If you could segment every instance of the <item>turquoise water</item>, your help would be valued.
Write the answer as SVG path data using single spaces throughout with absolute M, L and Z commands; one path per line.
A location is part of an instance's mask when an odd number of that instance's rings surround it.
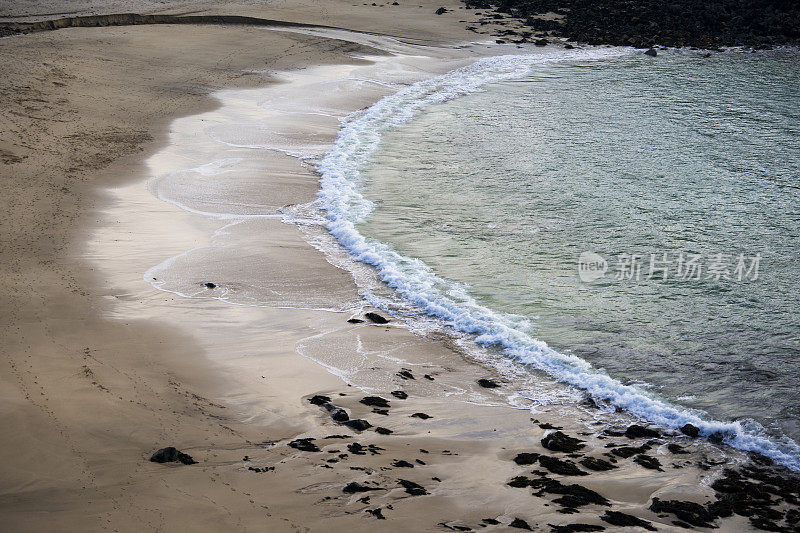
M 404 256 L 422 260 L 439 277 L 466 285 L 469 296 L 481 307 L 526 318 L 525 332 L 562 353 L 576 355 L 624 384 L 634 384 L 676 404 L 702 410 L 718 420 L 755 420 L 775 436 L 787 435 L 800 441 L 800 317 L 800 54 L 789 50 L 754 54 L 730 53 L 704 58 L 699 54 L 663 53 L 656 59 L 636 54 L 593 61 L 564 61 L 532 65 L 527 75 L 487 84 L 482 91 L 426 106 L 412 120 L 385 131 L 363 170 L 362 194 L 375 204 L 368 218 L 360 217 L 356 228 L 368 241 L 383 243 Z M 578 274 L 578 258 L 590 250 L 608 261 L 605 276 L 584 282 Z M 677 269 L 680 256 L 703 266 L 699 277 Z M 650 275 L 651 254 L 669 261 L 666 280 L 660 267 Z M 641 256 L 639 275 L 627 268 L 629 256 Z M 736 270 L 740 255 L 745 270 Z

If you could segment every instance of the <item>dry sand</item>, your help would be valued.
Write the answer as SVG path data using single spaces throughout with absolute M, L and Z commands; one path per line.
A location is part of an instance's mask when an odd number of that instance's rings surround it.
M 7 20 L 35 20 L 57 13 L 92 14 L 116 12 L 227 13 L 344 27 L 369 33 L 283 31 L 216 25 L 77 28 L 0 39 L 0 170 L 3 178 L 0 271 L 3 281 L 1 339 L 6 370 L 0 374 L 1 465 L 0 516 L 5 531 L 222 531 L 245 530 L 290 531 L 435 531 L 461 527 L 505 529 L 517 517 L 536 530 L 550 531 L 548 524 L 590 523 L 616 529 L 598 518 L 608 507 L 590 504 L 566 515 L 551 495 L 531 496 L 531 490 L 506 485 L 513 476 L 528 475 L 535 466 L 517 466 L 511 459 L 520 452 L 548 453 L 540 443 L 549 422 L 586 441 L 582 454 L 601 457 L 608 442 L 644 443 L 598 433 L 609 424 L 627 425 L 632 419 L 569 405 L 510 408 L 508 385 L 487 391 L 474 383 L 491 372 L 470 362 L 448 340 L 417 336 L 399 325 L 350 324 L 345 320 L 365 310 L 351 276 L 307 243 L 308 233 L 281 221 L 280 208 L 313 200 L 317 176 L 295 158 L 270 150 L 246 151 L 247 171 L 226 194 L 228 210 L 240 198 L 254 199 L 264 215 L 223 230 L 227 223 L 157 199 L 147 188 L 148 179 L 204 164 L 214 146 L 201 133 L 206 124 L 223 125 L 238 113 L 246 116 L 264 94 L 285 102 L 315 103 L 313 80 L 337 81 L 385 61 L 404 68 L 395 81 L 409 82 L 457 66 L 486 48 L 463 49 L 454 45 L 468 39 L 456 1 L 377 7 L 337 2 L 292 2 L 138 3 L 109 1 L 86 10 L 84 2 L 9 3 L 0 14 Z M 742 460 L 740 455 L 683 438 L 692 454 L 675 456 L 666 450 L 667 439 L 653 445 L 651 455 L 660 459 L 664 471 L 646 469 L 626 458 L 613 471 L 581 477 L 552 476 L 568 484 L 576 481 L 609 499 L 614 509 L 644 518 L 663 530 L 680 530 L 674 516 L 648 511 L 651 498 L 706 501 L 714 494 L 706 485 L 719 471 L 697 469 L 698 460 Z M 273 124 L 282 142 L 327 146 L 334 138 L 338 121 L 303 117 Z M 307 401 L 316 394 L 392 433 L 356 432 L 333 422 L 325 409 Z M 352 112 L 394 89 L 367 84 L 343 99 L 325 93 L 315 105 Z M 156 464 L 147 460 L 155 450 L 170 444 L 193 456 L 198 465 Z M 159 290 L 141 278 L 150 267 L 178 256 L 150 282 L 198 297 L 188 298 Z M 358 401 L 369 393 L 391 400 L 387 415 Z M 720 523 L 727 532 L 748 529 L 746 519 L 737 516 Z M 399 478 L 420 484 L 430 495 L 414 496 L 397 483 Z M 287 444 L 310 437 L 320 452 L 301 451 Z M 379 490 L 354 494 L 342 492 L 353 481 Z M 210 195 L 190 194 L 184 200 L 197 208 Z M 431 13 L 442 4 L 455 11 L 439 18 Z M 389 395 L 395 389 L 407 391 L 408 400 Z M 200 286 L 205 280 L 220 284 L 211 291 Z M 406 367 L 416 379 L 397 375 Z

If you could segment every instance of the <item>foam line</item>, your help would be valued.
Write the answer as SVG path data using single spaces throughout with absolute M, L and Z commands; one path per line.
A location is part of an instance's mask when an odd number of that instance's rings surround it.
M 525 333 L 525 322 L 519 317 L 498 313 L 476 302 L 464 286 L 437 276 L 424 262 L 398 254 L 388 244 L 362 236 L 355 226 L 367 220 L 375 205 L 360 193 L 363 176 L 362 171 L 380 144 L 382 133 L 409 121 L 426 107 L 477 91 L 489 83 L 524 77 L 534 65 L 563 61 L 594 61 L 630 54 L 628 49 L 616 48 L 578 51 L 490 57 L 438 77 L 413 84 L 381 100 L 366 110 L 350 116 L 339 133 L 332 150 L 319 164 L 321 189 L 317 195 L 326 214 L 328 230 L 356 260 L 374 267 L 380 279 L 406 300 L 457 331 L 473 335 L 478 344 L 500 347 L 508 357 L 545 372 L 556 379 L 585 391 L 595 398 L 608 401 L 654 423 L 673 428 L 689 423 L 698 427 L 703 436 L 717 436 L 733 447 L 762 454 L 794 470 L 800 470 L 800 447 L 790 439 L 776 440 L 768 437 L 761 426 L 751 421 L 722 422 L 704 418 L 703 414 L 668 402 L 645 390 L 624 384 L 573 355 L 561 353 Z

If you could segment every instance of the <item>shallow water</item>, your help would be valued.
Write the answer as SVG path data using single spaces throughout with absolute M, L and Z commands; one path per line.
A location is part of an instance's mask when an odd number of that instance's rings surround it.
M 375 208 L 356 228 L 371 242 L 385 243 L 403 256 L 420 259 L 440 277 L 463 284 L 476 305 L 529 320 L 516 323 L 528 334 L 562 353 L 577 355 L 625 384 L 633 384 L 671 402 L 701 410 L 720 420 L 756 420 L 772 434 L 800 438 L 800 318 L 800 270 L 798 252 L 800 204 L 800 55 L 792 50 L 757 54 L 727 53 L 704 58 L 698 53 L 662 53 L 656 60 L 637 54 L 594 61 L 565 61 L 536 64 L 523 77 L 488 84 L 482 91 L 425 107 L 413 120 L 385 132 L 364 170 L 363 192 Z M 607 273 L 598 279 L 582 280 L 577 269 L 580 254 L 590 250 L 607 261 Z M 692 257 L 703 269 L 699 274 L 685 268 Z

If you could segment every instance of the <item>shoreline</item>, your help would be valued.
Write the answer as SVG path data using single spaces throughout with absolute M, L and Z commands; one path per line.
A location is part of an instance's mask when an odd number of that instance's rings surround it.
M 108 396 L 109 404 L 94 422 L 46 404 L 66 432 L 88 467 L 80 474 L 63 473 L 68 480 L 85 476 L 94 503 L 103 509 L 89 521 L 106 519 L 118 528 L 185 526 L 187 505 L 195 509 L 194 524 L 200 529 L 270 527 L 280 530 L 344 528 L 369 531 L 383 515 L 382 529 L 435 530 L 492 525 L 487 519 L 507 525 L 518 519 L 537 525 L 588 522 L 614 529 L 599 519 L 597 507 L 575 506 L 573 515 L 557 511 L 548 497 L 534 497 L 507 482 L 525 471 L 512 461 L 517 452 L 548 453 L 540 443 L 558 423 L 570 435 L 591 440 L 588 451 L 600 453 L 606 442 L 642 443 L 641 438 L 585 436 L 587 428 L 568 407 L 551 406 L 531 424 L 530 412 L 496 405 L 452 402 L 453 393 L 469 399 L 488 394 L 474 383 L 487 375 L 485 370 L 458 363 L 458 356 L 442 342 L 415 337 L 402 328 L 345 323 L 351 313 L 366 310 L 360 305 L 347 304 L 337 313 L 316 310 L 235 306 L 207 299 L 183 299 L 146 287 L 128 274 L 143 264 L 212 243 L 219 224 L 156 199 L 137 179 L 130 180 L 101 201 L 101 210 L 84 217 L 84 227 L 94 228 L 76 259 L 89 259 L 103 271 L 80 274 L 80 287 L 94 286 L 87 278 L 101 278 L 95 303 L 107 319 L 126 324 L 148 323 L 149 331 L 114 338 L 108 349 L 126 354 L 115 362 L 99 356 L 96 346 L 81 355 L 86 380 L 74 386 Z M 258 227 L 225 228 L 239 247 L 273 261 L 269 275 L 287 286 L 286 274 L 301 269 L 289 284 L 330 300 L 358 298 L 348 274 L 329 276 L 334 270 L 290 227 L 275 217 L 263 216 Z M 660 474 L 627 461 L 608 473 L 574 479 L 614 500 L 614 507 L 656 523 L 661 530 L 682 530 L 645 509 L 650 496 L 705 501 L 713 492 L 694 483 L 710 475 L 688 466 Z M 58 504 L 77 530 L 86 505 L 41 482 L 35 488 L 3 490 L 3 513 L 20 531 L 37 527 L 36 520 L 49 520 L 48 508 Z M 317 179 L 289 156 L 274 156 L 254 162 L 249 172 L 278 171 L 278 187 L 267 191 L 274 211 L 293 198 L 313 198 Z M 362 356 L 356 369 L 378 385 L 368 391 L 390 400 L 390 414 L 379 413 L 357 400 L 361 396 L 319 365 L 346 365 L 353 353 Z M 331 403 L 394 433 L 356 432 L 333 422 L 325 408 L 308 403 L 315 395 L 328 395 Z M 164 138 L 163 148 L 148 161 L 166 173 L 179 171 L 174 162 L 193 161 L 203 150 L 202 142 L 181 153 L 167 152 L 175 144 Z M 171 467 L 147 463 L 148 453 L 172 444 L 193 455 L 200 465 Z M 18 382 L 42 382 L 43 396 L 57 399 L 66 392 L 58 387 L 64 371 L 54 371 L 51 379 L 38 371 L 19 370 Z M 104 169 L 104 175 L 131 174 L 141 156 L 133 155 Z M 183 132 L 191 142 L 194 114 L 170 124 L 171 136 Z M 289 128 L 284 140 L 301 141 L 310 131 L 316 136 L 330 126 L 317 124 L 304 132 Z M 117 436 L 85 439 L 76 419 L 101 435 L 112 427 Z M 351 482 L 385 489 L 349 495 L 341 490 Z M 189 269 L 182 274 L 196 286 L 215 279 Z M 431 496 L 415 496 L 413 486 L 397 485 L 397 475 L 421 485 Z M 119 423 L 122 402 L 146 407 Z M 697 456 L 715 457 L 714 446 L 696 441 Z M 721 530 L 743 530 L 745 522 L 740 517 L 727 520 Z M 352 68 L 353 59 L 334 52 L 341 64 L 330 69 Z M 99 463 L 87 450 L 101 448 L 112 445 Z M 210 104 L 207 115 L 225 115 L 225 104 Z M 304 452 L 302 440 L 310 438 L 322 452 Z M 409 392 L 405 401 L 388 395 L 397 386 Z M 150 352 L 140 364 L 126 360 L 139 351 Z M 78 351 L 86 331 L 70 333 Z M 131 434 L 128 425 L 135 424 L 133 445 L 119 447 Z M 249 275 L 264 262 L 254 259 L 243 273 Z M 151 508 L 160 509 L 160 522 L 148 516 Z M 409 367 L 416 380 L 396 375 Z M 221 268 L 233 263 L 224 257 L 214 259 Z M 481 480 L 471 474 L 479 467 L 487 473 Z M 659 458 L 665 456 L 666 441 L 657 446 Z M 336 433 L 349 435 L 347 439 L 324 439 Z M 643 502 L 638 492 L 647 486 L 649 496 Z M 267 233 L 269 243 L 252 240 Z M 313 37 L 315 47 L 330 41 Z M 153 336 L 156 321 L 164 335 Z M 139 459 L 130 470 L 131 451 Z M 434 418 L 413 417 L 424 410 Z M 416 463 L 415 469 L 393 463 Z M 159 405 L 145 405 L 155 396 Z M 39 446 L 28 453 L 46 453 Z M 133 509 L 120 509 L 120 500 Z

